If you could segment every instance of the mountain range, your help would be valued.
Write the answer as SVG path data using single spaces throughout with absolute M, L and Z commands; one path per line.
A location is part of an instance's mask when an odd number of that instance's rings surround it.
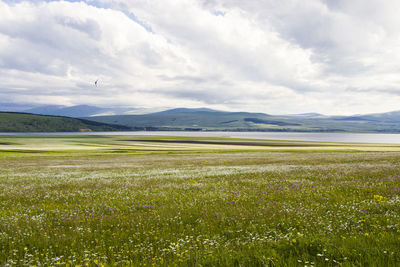
M 220 131 L 284 131 L 307 132 L 361 132 L 400 133 L 400 112 L 392 112 L 376 114 L 345 116 L 329 116 L 313 113 L 290 115 L 272 115 L 261 113 L 237 112 L 229 112 L 206 109 L 192 109 L 178 108 L 149 114 L 135 115 L 124 115 L 104 116 L 86 117 L 86 119 L 104 123 L 108 123 L 121 125 L 149 130 L 197 130 Z
M 14 105 L 20 111 L 27 113 L 68 117 L 79 118 L 100 123 L 125 126 L 125 130 L 133 129 L 138 130 L 203 130 L 226 131 L 287 131 L 310 132 L 367 132 L 400 133 L 400 111 L 372 114 L 345 116 L 331 116 L 315 113 L 310 113 L 287 115 L 272 115 L 261 113 L 219 111 L 205 108 L 146 109 L 122 108 L 104 108 L 95 106 L 83 105 L 71 106 L 49 105 L 45 105 L 26 108 L 28 105 Z M 0 111 L 12 111 L 13 105 L 9 104 L 0 103 Z

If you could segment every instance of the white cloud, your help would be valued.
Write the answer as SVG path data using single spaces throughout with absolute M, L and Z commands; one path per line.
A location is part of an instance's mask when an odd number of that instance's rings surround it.
M 84 2 L 52 1 L 20 1 L 16 3 L 0 0 L 0 97 L 8 101 L 59 104 L 90 104 L 106 106 L 158 107 L 163 106 L 205 106 L 223 109 L 279 113 L 319 112 L 328 114 L 378 112 L 396 109 L 400 96 L 398 72 L 400 59 L 399 17 L 400 5 L 397 1 L 293 0 L 282 1 L 264 0 L 243 1 L 239 0 L 93 0 Z M 98 77 L 100 86 L 96 88 L 93 83 Z

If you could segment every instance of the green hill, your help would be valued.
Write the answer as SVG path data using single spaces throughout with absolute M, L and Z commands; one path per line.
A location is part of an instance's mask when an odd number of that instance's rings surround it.
M 130 130 L 131 128 L 126 126 L 114 125 L 82 119 L 78 119 L 66 117 L 39 115 L 24 113 L 0 112 L 0 132 L 68 132 L 91 131 L 119 131 Z
M 109 123 L 124 125 L 131 127 L 144 127 L 147 129 L 170 130 L 199 130 L 203 129 L 212 130 L 228 130 L 237 131 L 246 130 L 250 131 L 254 130 L 283 131 L 314 131 L 330 129 L 328 130 L 335 130 L 333 127 L 323 126 L 316 128 L 306 125 L 297 118 L 292 118 L 281 116 L 275 116 L 259 113 L 235 112 L 205 111 L 195 111 L 187 112 L 183 111 L 171 112 L 163 112 L 141 115 L 125 115 L 103 116 L 90 117 L 85 119 L 94 120 L 98 122 Z
M 109 123 L 128 126 L 136 129 L 159 130 L 200 130 L 229 131 L 285 131 L 308 132 L 371 132 L 400 133 L 400 121 L 395 121 L 394 114 L 390 119 L 384 119 L 386 115 L 376 116 L 326 116 L 318 114 L 282 115 L 271 115 L 260 113 L 236 112 L 227 112 L 208 110 L 195 110 L 175 109 L 162 112 L 140 115 L 123 115 L 103 116 L 87 117 L 86 119 L 104 123 Z

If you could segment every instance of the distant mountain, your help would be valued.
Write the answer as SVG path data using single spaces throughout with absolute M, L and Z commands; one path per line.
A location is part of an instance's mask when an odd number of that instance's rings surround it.
M 136 109 L 130 109 L 130 110 L 119 113 L 119 115 L 139 115 L 155 113 L 162 112 L 167 110 L 169 109 L 163 108 L 138 108 Z M 113 114 L 116 115 L 118 114 Z
M 325 115 L 317 113 L 301 113 L 303 114 L 298 114 L 288 115 L 291 116 L 298 117 L 313 118 L 317 118 L 326 117 Z
M 46 115 L 61 116 L 79 118 L 84 118 L 88 120 L 104 123 L 123 125 L 137 129 L 156 130 L 202 130 L 231 131 L 287 131 L 310 132 L 365 132 L 400 133 L 400 111 L 396 111 L 384 113 L 353 115 L 351 116 L 331 116 L 315 113 L 308 113 L 288 115 L 272 115 L 261 113 L 219 111 L 207 108 L 179 108 L 169 109 L 157 108 L 147 109 L 123 108 L 108 108 L 86 105 L 66 106 L 58 105 L 36 106 L 21 104 L 9 103 L 11 104 L 0 103 L 0 110 L 15 109 L 20 110 L 27 107 L 23 112 Z
M 81 119 L 74 118 L 40 115 L 22 113 L 0 112 L 0 132 L 68 132 L 91 131 L 122 131 L 131 130 L 131 128 L 126 126 L 114 125 Z
M 216 110 L 205 108 L 197 108 L 193 109 L 185 108 L 167 109 L 163 108 L 143 109 L 121 108 L 103 108 L 95 106 L 85 105 L 66 106 L 60 105 L 43 105 L 45 106 L 40 106 L 22 110 L 18 110 L 23 112 L 37 114 L 46 115 L 63 116 L 79 118 L 80 117 L 102 116 L 125 115 L 138 115 L 154 113 L 164 113 L 199 112 L 203 111 L 212 112 Z M 13 109 L 9 109 L 11 110 L 6 111 L 13 111 Z
M 159 112 L 158 111 L 159 115 L 161 113 L 167 114 L 165 113 L 187 113 L 204 112 L 221 112 L 219 111 L 207 108 L 176 108 L 174 109 L 170 109 Z
M 400 112 L 393 112 L 377 114 L 372 114 L 352 116 L 327 116 L 315 113 L 291 115 L 271 115 L 260 113 L 236 112 L 228 112 L 205 109 L 196 109 L 178 108 L 150 114 L 136 115 L 125 115 L 107 116 L 87 117 L 87 119 L 105 123 L 110 123 L 151 130 L 211 130 L 224 131 L 228 130 L 233 131 L 285 131 L 308 132 L 373 132 L 400 133 Z
M 42 106 L 26 110 L 24 112 L 36 114 L 47 115 L 63 116 L 72 117 L 82 117 L 91 116 L 100 113 L 105 112 L 107 109 L 94 106 L 84 105 L 69 106 L 54 105 L 50 105 L 48 106 Z
M 45 115 L 63 116 L 79 118 L 79 117 L 102 116 L 122 115 L 135 114 L 145 114 L 163 111 L 166 110 L 161 108 L 147 109 L 138 109 L 118 107 L 116 108 L 104 108 L 95 106 L 85 105 L 66 106 L 58 105 L 46 105 L 18 111 L 29 113 Z M 13 111 L 12 109 L 6 111 Z
M 14 103 L 10 103 L 0 102 L 0 112 L 20 112 L 33 108 L 38 105 L 26 104 L 20 103 L 22 104 Z
M 47 113 L 56 113 L 57 111 L 62 109 L 66 107 L 67 106 L 57 105 L 47 105 L 45 106 L 39 106 L 32 108 L 24 110 L 24 112 L 29 113 L 39 114 L 46 115 L 52 115 Z
M 362 115 L 342 116 L 336 116 L 332 117 L 336 120 L 353 121 L 367 121 L 374 122 L 395 123 L 400 123 L 400 111 L 395 111 L 391 112 L 383 113 L 370 114 Z

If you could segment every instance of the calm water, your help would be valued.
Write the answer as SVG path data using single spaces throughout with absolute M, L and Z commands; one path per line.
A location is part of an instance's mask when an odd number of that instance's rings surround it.
M 155 131 L 151 132 L 147 131 L 136 131 L 134 132 L 79 132 L 57 133 L 0 133 L 0 135 L 74 135 L 78 134 L 87 135 L 146 135 L 150 136 L 161 135 L 165 136 L 206 137 L 226 137 L 241 138 L 264 139 L 285 140 L 308 141 L 342 142 L 359 143 L 369 143 L 392 144 L 400 144 L 400 134 L 386 134 L 352 133 L 303 133 L 281 132 L 195 132 L 173 131 Z

